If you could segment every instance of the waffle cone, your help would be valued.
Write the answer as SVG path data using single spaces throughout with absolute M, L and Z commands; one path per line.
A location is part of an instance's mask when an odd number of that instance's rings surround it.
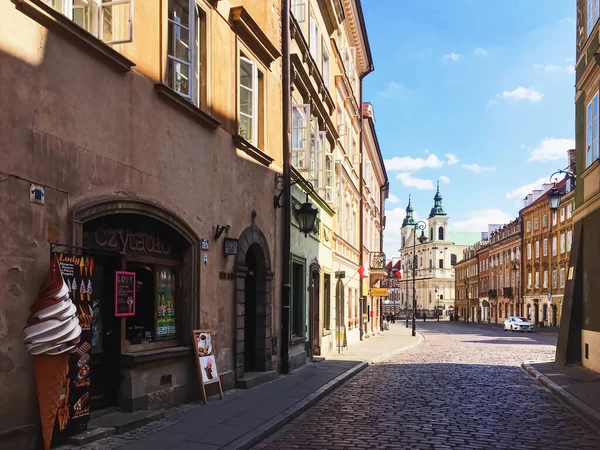
M 40 414 L 44 443 L 44 449 L 49 450 L 51 443 L 53 432 L 60 400 L 60 393 L 68 373 L 68 369 L 69 353 L 57 355 L 38 355 L 34 356 L 35 373 Z

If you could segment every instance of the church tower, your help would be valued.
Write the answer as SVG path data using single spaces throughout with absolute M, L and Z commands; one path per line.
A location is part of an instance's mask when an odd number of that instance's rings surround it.
M 440 194 L 439 181 L 437 183 L 437 191 L 434 197 L 434 205 L 431 209 L 428 219 L 429 237 L 430 242 L 433 241 L 442 241 L 447 240 L 448 217 L 444 210 L 442 203 L 442 195 Z
M 413 215 L 413 208 L 411 204 L 410 193 L 409 195 L 409 200 L 408 205 L 406 209 L 406 214 L 404 219 L 402 223 L 401 232 L 401 237 L 402 241 L 401 244 L 401 248 L 403 248 L 407 245 L 407 241 L 411 232 L 414 228 L 415 222 Z

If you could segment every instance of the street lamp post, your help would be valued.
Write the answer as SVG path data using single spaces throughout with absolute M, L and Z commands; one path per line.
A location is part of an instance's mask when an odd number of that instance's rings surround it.
M 413 290 L 413 304 L 412 327 L 412 337 L 416 336 L 416 311 L 417 307 L 416 298 L 416 269 L 417 265 L 416 248 L 416 239 L 417 230 L 421 230 L 421 234 L 418 239 L 422 245 L 427 239 L 424 234 L 424 230 L 426 227 L 426 223 L 422 221 L 418 221 L 414 226 L 413 233 L 413 261 L 412 268 Z
M 466 279 L 465 277 L 465 289 L 467 304 L 467 310 L 466 319 L 466 323 L 469 324 L 470 310 L 470 303 L 469 286 L 468 275 Z
M 512 270 L 514 274 L 515 284 L 517 284 L 516 289 L 516 295 L 513 291 L 513 295 L 515 299 L 515 309 L 514 311 L 515 315 L 520 316 L 519 292 L 518 289 L 518 275 L 519 265 L 517 259 L 512 260 Z
M 439 313 L 440 315 L 439 306 L 439 292 L 438 294 L 439 289 L 437 285 L 435 288 L 436 300 L 436 315 L 438 323 L 439 321 Z

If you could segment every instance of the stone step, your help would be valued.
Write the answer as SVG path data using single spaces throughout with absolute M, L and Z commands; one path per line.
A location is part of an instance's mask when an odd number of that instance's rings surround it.
M 241 389 L 249 389 L 276 379 L 280 376 L 277 371 L 267 371 L 265 372 L 246 372 L 243 377 L 236 382 L 236 386 Z

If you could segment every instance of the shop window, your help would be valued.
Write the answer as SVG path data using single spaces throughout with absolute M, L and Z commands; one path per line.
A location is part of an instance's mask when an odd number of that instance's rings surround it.
M 111 45 L 133 41 L 133 0 L 44 0 L 43 1 L 57 11 L 61 13 L 78 25 L 107 44 Z
M 330 274 L 324 274 L 324 288 L 323 292 L 324 298 L 324 311 L 323 318 L 324 316 L 323 329 L 326 330 L 330 330 L 331 320 L 331 278 Z
M 241 54 L 239 60 L 239 76 L 238 123 L 239 135 L 256 147 L 261 147 L 263 139 L 262 133 L 263 113 L 262 115 L 263 101 L 263 74 L 256 63 L 250 59 L 247 55 Z
M 299 336 L 304 336 L 305 332 L 304 303 L 305 305 L 305 290 L 304 286 L 305 282 L 305 271 L 304 264 L 296 261 L 294 261 L 292 265 L 292 300 L 291 311 L 292 335 Z
M 177 93 L 197 106 L 204 104 L 206 100 L 205 96 L 206 64 L 205 12 L 196 5 L 195 0 L 168 0 L 168 35 L 166 84 Z

